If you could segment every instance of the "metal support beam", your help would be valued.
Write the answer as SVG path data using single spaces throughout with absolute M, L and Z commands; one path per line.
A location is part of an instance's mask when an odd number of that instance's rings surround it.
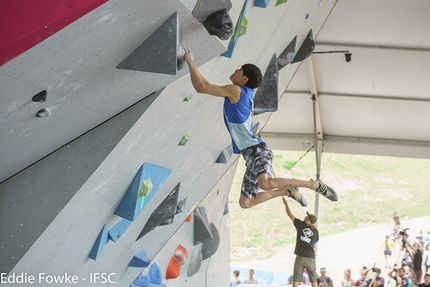
M 306 60 L 306 62 L 308 74 L 312 99 L 314 103 L 314 122 L 316 130 L 315 132 L 316 134 L 316 138 L 319 139 L 323 139 L 323 130 L 321 121 L 321 117 L 319 103 L 318 97 L 319 98 L 317 86 L 316 81 L 317 83 L 315 72 L 313 61 L 313 57 L 311 54 Z
M 313 61 L 313 56 L 311 55 L 306 61 L 310 86 L 312 97 L 313 104 L 314 126 L 315 145 L 316 161 L 316 179 L 320 178 L 321 163 L 321 159 L 323 142 L 323 128 L 322 126 L 320 108 L 318 98 L 319 98 L 317 86 L 317 82 L 315 72 Z M 319 194 L 315 192 L 315 202 L 314 213 L 318 219 L 319 213 Z M 315 226 L 318 227 L 318 220 Z
M 320 178 L 321 166 L 321 162 L 323 146 L 323 140 L 317 140 L 315 144 L 316 158 L 316 169 L 317 173 L 316 174 L 316 178 L 318 179 Z M 315 200 L 314 213 L 317 217 L 318 219 L 319 215 L 319 204 L 320 194 L 315 192 Z M 318 228 L 318 220 L 316 223 L 316 227 Z
M 389 50 L 393 50 L 409 52 L 413 51 L 414 52 L 430 52 L 430 49 L 428 48 L 411 47 L 391 46 L 371 45 L 367 44 L 347 43 L 340 43 L 320 42 L 315 42 L 315 46 L 329 46 L 353 48 L 358 48 L 375 49 L 384 50 L 382 49 Z
M 340 97 L 361 98 L 370 99 L 387 100 L 402 101 L 423 102 L 430 102 L 430 98 L 422 98 L 400 97 L 387 96 L 375 95 L 369 95 L 349 94 L 327 93 L 318 93 L 318 97 Z M 309 91 L 295 91 L 289 90 L 283 93 L 286 95 L 308 95 L 313 93 Z

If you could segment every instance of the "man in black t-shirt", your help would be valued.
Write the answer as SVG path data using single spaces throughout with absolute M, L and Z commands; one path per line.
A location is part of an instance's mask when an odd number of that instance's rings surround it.
M 307 213 L 307 215 L 303 221 L 296 218 L 291 212 L 287 200 L 283 197 L 283 202 L 285 206 L 287 215 L 289 216 L 297 230 L 296 244 L 294 252 L 296 255 L 293 272 L 293 287 L 297 287 L 302 279 L 304 267 L 307 269 L 312 287 L 317 287 L 317 280 L 318 276 L 316 272 L 315 255 L 315 247 L 319 239 L 319 235 L 318 231 L 314 225 L 317 220 L 315 215 Z
M 418 287 L 430 287 L 430 274 L 428 273 L 424 275 L 424 282 L 418 285 Z

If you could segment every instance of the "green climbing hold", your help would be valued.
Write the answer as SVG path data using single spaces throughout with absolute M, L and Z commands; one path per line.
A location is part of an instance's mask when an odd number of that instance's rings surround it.
M 179 146 L 184 146 L 187 142 L 189 138 L 188 134 L 187 134 L 183 136 L 178 145 Z
M 286 3 L 288 0 L 278 0 L 275 5 L 275 7 L 282 4 Z

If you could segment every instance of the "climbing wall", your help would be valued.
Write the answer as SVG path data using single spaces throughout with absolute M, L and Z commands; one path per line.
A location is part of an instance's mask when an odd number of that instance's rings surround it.
M 84 94 L 78 95 L 76 101 L 87 95 L 112 92 L 122 86 L 121 96 L 137 105 L 116 115 L 98 126 L 7 181 L 0 188 L 0 271 L 11 275 L 25 273 L 36 277 L 42 287 L 62 275 L 76 276 L 80 286 L 190 286 L 228 286 L 230 276 L 229 263 L 228 194 L 237 162 L 237 155 L 230 154 L 230 140 L 222 120 L 222 99 L 195 93 L 190 82 L 187 65 L 183 66 L 183 45 L 193 51 L 200 70 L 211 82 L 228 85 L 228 76 L 244 63 L 251 62 L 262 68 L 266 82 L 257 93 L 270 95 L 270 102 L 261 101 L 255 123 L 261 130 L 271 113 L 275 111 L 277 102 L 302 61 L 293 61 L 297 54 L 303 59 L 312 51 L 312 43 L 335 4 L 336 0 L 280 1 L 219 1 L 220 7 L 227 10 L 234 24 L 234 30 L 230 39 L 222 40 L 208 33 L 202 23 L 191 14 L 208 1 L 109 1 L 82 17 L 92 18 L 95 12 L 105 16 L 109 24 L 99 22 L 99 27 L 105 25 L 103 33 L 119 31 L 118 37 L 106 37 L 106 41 L 121 42 L 113 48 L 106 44 L 93 51 L 95 58 L 90 62 L 82 62 L 80 81 L 88 81 Z M 80 19 L 50 38 L 6 63 L 2 71 L 26 75 L 26 82 L 50 81 L 28 63 L 19 68 L 10 64 L 17 60 L 25 61 L 39 49 L 54 45 L 78 29 Z M 151 62 L 157 54 L 145 59 L 147 46 L 155 46 L 163 45 L 163 51 L 169 51 L 161 70 Z M 144 24 L 148 26 L 144 36 L 133 35 L 132 39 L 122 38 L 121 30 Z M 59 105 L 48 118 L 65 113 L 73 112 Z M 88 111 L 108 107 L 107 103 L 85 107 Z M 107 61 L 110 66 L 101 72 L 96 66 Z M 62 62 L 62 57 L 54 57 L 51 63 Z M 139 66 L 139 61 L 146 61 L 147 65 Z M 65 85 L 56 89 L 73 89 Z M 30 282 L 19 286 L 35 286 Z M 162 32 L 151 37 L 160 28 Z M 7 90 L 14 93 L 14 86 Z M 69 71 L 65 66 L 61 72 Z

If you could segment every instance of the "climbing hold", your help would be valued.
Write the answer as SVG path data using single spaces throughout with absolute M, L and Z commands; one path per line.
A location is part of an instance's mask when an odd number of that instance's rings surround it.
M 180 213 L 183 212 L 183 211 L 185 208 L 187 198 L 184 199 L 178 202 L 176 209 L 175 215 Z
M 295 36 L 291 42 L 289 44 L 279 56 L 277 60 L 279 70 L 286 66 L 287 65 L 292 62 L 295 56 L 295 49 L 297 36 Z
M 149 179 L 151 178 L 147 179 L 142 182 L 138 197 L 139 198 L 146 196 L 152 191 L 153 187 L 151 179 Z
M 233 33 L 233 22 L 227 10 L 222 10 L 213 13 L 207 17 L 203 24 L 203 25 L 211 36 L 212 35 L 219 37 L 222 40 L 228 40 Z
M 229 213 L 228 203 L 226 203 L 224 208 L 223 215 L 225 215 Z
M 123 219 L 117 223 L 114 227 L 110 229 L 108 233 L 109 239 L 113 241 L 113 242 L 117 242 L 122 236 L 125 232 L 127 228 L 131 225 L 131 221 L 124 219 Z
M 152 264 L 151 265 L 148 272 L 149 280 L 151 284 L 155 284 L 159 285 L 163 283 L 162 282 L 161 270 L 158 264 L 156 262 Z
M 35 102 L 45 102 L 47 97 L 47 91 L 45 90 L 43 90 L 32 97 L 32 101 Z
M 188 251 L 182 245 L 178 245 L 176 249 L 175 248 L 174 256 L 180 263 L 182 265 L 186 264 L 185 263 L 188 259 Z
M 91 259 L 96 260 L 106 245 L 108 240 L 108 234 L 107 225 L 105 224 L 99 234 L 94 245 L 90 254 L 89 253 L 89 258 Z
M 302 61 L 311 55 L 315 47 L 314 40 L 313 36 L 312 29 L 311 29 L 302 44 L 295 56 L 293 61 L 292 62 L 292 63 L 296 63 L 297 62 Z
M 208 240 L 202 243 L 202 259 L 204 260 L 214 255 L 218 248 L 220 243 L 220 236 L 218 231 L 216 227 L 212 222 L 210 225 L 211 233 L 213 237 L 211 240 Z
M 189 139 L 189 135 L 187 134 L 183 136 L 178 145 L 179 146 L 184 146 L 187 142 Z
M 278 108 L 278 70 L 276 52 L 272 57 L 268 67 L 264 75 L 263 80 L 261 85 L 256 92 L 254 98 L 254 116 L 266 112 L 275 112 Z
M 258 136 L 259 132 L 259 126 L 260 122 L 257 122 L 253 127 L 252 132 L 253 130 L 253 135 L 256 136 L 260 137 Z
M 145 250 L 143 250 L 141 251 L 133 257 L 128 266 L 133 267 L 146 267 L 150 264 L 150 260 Z
M 178 13 L 176 12 L 171 16 L 152 34 L 135 50 L 122 62 L 116 68 L 123 69 L 159 73 L 175 75 L 182 67 L 185 62 L 185 50 L 183 49 L 181 32 L 179 22 Z
M 203 256 L 201 251 L 202 249 L 202 245 L 200 244 L 196 246 L 195 246 L 191 255 L 190 258 L 187 271 L 187 276 L 190 277 L 194 275 L 198 272 L 201 267 L 203 259 Z
M 209 240 L 213 239 L 213 237 L 211 233 L 210 227 L 205 209 L 202 207 L 197 207 L 194 211 L 194 245 L 196 245 Z
M 167 267 L 166 272 L 166 279 L 174 279 L 178 277 L 179 277 L 181 269 L 181 264 L 179 260 L 176 257 L 172 256 L 170 260 Z
M 288 0 L 278 0 L 276 4 L 275 3 L 275 7 L 282 4 L 286 3 Z
M 51 115 L 51 111 L 48 109 L 44 108 L 40 110 L 39 110 L 36 115 L 36 117 L 43 118 L 49 117 Z
M 270 1 L 271 0 L 255 0 L 254 6 L 262 8 L 266 8 L 268 5 Z
M 232 146 L 231 145 L 227 147 L 221 152 L 216 161 L 216 163 L 221 163 L 226 164 L 232 156 L 233 152 Z
M 139 275 L 135 280 L 130 287 L 148 287 L 150 286 L 149 277 L 146 273 L 145 275 L 143 272 L 139 274 Z
M 132 222 L 140 213 L 147 203 L 151 200 L 154 195 L 165 181 L 172 171 L 172 170 L 167 168 L 146 162 L 140 167 L 140 168 L 132 182 L 126 192 L 126 193 L 114 213 L 119 216 Z M 139 198 L 139 196 L 143 181 L 150 178 L 153 186 L 152 191 L 147 195 Z
M 229 58 L 231 58 L 238 41 L 238 38 L 246 33 L 247 25 L 248 27 L 248 22 L 245 16 L 246 8 L 247 8 L 248 0 L 245 0 L 244 4 L 238 19 L 233 36 L 231 38 L 228 46 L 227 51 L 220 55 Z
M 151 215 L 148 220 L 141 232 L 138 236 L 136 240 L 137 241 L 149 232 L 158 226 L 168 223 L 172 223 L 176 211 L 180 186 L 180 182 L 171 192 L 161 203 L 155 210 Z
M 218 11 L 220 11 L 224 10 L 228 11 L 232 8 L 232 4 L 230 0 L 198 0 L 196 3 L 192 12 L 192 15 L 201 23 L 203 23 L 208 17 L 210 15 Z
M 191 94 L 190 92 L 184 99 L 185 102 L 188 102 L 192 100 L 193 96 L 192 92 Z

